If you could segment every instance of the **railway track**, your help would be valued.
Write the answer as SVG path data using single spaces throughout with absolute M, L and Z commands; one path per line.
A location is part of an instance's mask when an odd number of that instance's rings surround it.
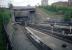
M 29 25 L 29 27 L 30 27 L 37 30 L 42 32 L 46 34 L 54 37 L 62 40 L 67 42 L 72 43 L 72 36 L 66 36 L 65 34 L 61 34 L 63 33 L 61 32 L 52 31 L 50 27 L 48 28 L 49 27 L 37 26 L 33 25 Z

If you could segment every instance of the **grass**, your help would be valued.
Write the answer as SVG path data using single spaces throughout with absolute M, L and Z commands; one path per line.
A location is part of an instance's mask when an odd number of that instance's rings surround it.
M 68 23 L 66 24 L 72 25 L 71 21 L 72 23 L 72 7 L 64 7 L 54 6 L 50 5 L 52 6 L 47 5 L 49 6 L 39 6 L 39 8 L 47 14 L 48 14 L 48 16 L 56 18 L 58 17 L 63 19 L 63 22 Z
M 62 17 L 65 22 L 70 21 L 71 23 L 72 15 L 72 7 L 65 7 L 53 6 L 40 6 L 39 8 L 44 11 L 44 12 L 50 16 L 55 17 Z
M 52 12 L 47 10 L 43 8 L 38 8 L 41 10 L 45 13 L 50 17 L 63 17 L 65 15 L 57 14 L 56 12 Z

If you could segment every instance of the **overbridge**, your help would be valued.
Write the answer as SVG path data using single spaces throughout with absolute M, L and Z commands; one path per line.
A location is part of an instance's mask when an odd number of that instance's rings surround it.
M 16 7 L 16 6 L 12 8 L 13 10 L 14 17 L 15 21 L 16 22 L 20 24 L 22 23 L 22 24 L 35 23 L 35 20 L 36 16 L 35 11 L 36 11 L 34 7 L 18 7 L 20 6 Z

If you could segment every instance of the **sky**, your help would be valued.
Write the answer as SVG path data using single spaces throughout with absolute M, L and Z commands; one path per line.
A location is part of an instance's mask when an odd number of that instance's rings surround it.
M 18 6 L 25 6 L 29 5 L 33 6 L 37 5 L 41 5 L 41 0 L 12 0 L 13 5 Z M 49 0 L 48 3 L 50 5 L 55 2 L 62 1 L 69 1 L 67 0 Z

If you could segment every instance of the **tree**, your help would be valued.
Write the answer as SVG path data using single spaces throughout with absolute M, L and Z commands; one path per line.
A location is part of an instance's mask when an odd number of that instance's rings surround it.
M 13 6 L 10 2 L 9 7 L 10 9 L 14 7 Z

